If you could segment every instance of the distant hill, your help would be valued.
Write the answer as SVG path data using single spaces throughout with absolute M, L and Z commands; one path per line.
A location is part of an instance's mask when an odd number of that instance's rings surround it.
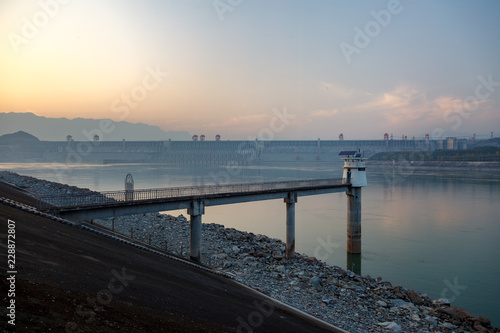
M 473 146 L 476 147 L 483 147 L 487 146 L 496 147 L 500 147 L 500 138 L 491 138 L 493 139 L 481 140 L 477 141 L 477 143 Z
M 19 131 L 11 134 L 0 135 L 0 145 L 6 146 L 10 146 L 10 147 L 20 151 L 29 152 L 34 152 L 39 150 L 40 144 L 39 139 L 32 135 L 23 131 Z M 5 154 L 6 151 L 9 151 L 9 149 L 5 150 L 4 146 L 0 151 Z
M 101 131 L 103 119 L 90 119 L 78 118 L 74 119 L 60 118 L 49 118 L 36 115 L 32 113 L 0 113 L 0 135 L 8 134 L 21 131 L 30 133 L 42 141 L 65 141 L 68 134 L 71 135 L 75 141 L 86 141 L 91 140 L 95 134 L 100 134 L 100 141 L 120 141 L 124 139 L 130 141 L 183 140 L 191 140 L 190 134 L 185 131 L 165 131 L 157 126 L 153 126 L 141 123 L 115 122 L 107 119 L 103 129 L 112 128 L 112 130 L 105 131 Z
M 25 143 L 30 144 L 34 143 L 39 142 L 39 139 L 32 135 L 23 131 L 18 131 L 18 132 L 10 134 L 1 135 L 0 138 L 0 144 L 21 144 Z

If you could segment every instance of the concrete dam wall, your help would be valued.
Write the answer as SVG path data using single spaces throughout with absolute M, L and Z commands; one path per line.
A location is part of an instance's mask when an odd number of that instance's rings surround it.
M 262 162 L 323 161 L 337 161 L 339 152 L 343 150 L 360 150 L 368 157 L 379 152 L 402 151 L 430 151 L 438 149 L 447 149 L 447 140 L 297 140 L 281 141 L 60 141 L 38 141 L 32 147 L 0 146 L 0 162 L 54 162 L 77 163 L 143 163 L 147 162 L 173 164 L 221 164 L 234 163 L 240 165 Z M 459 145 L 455 143 L 455 148 L 450 149 L 456 149 Z

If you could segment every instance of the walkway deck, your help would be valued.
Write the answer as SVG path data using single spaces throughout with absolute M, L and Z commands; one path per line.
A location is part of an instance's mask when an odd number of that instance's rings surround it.
M 351 183 L 347 183 L 343 178 L 337 179 L 325 179 L 303 180 L 280 182 L 253 183 L 194 186 L 158 189 L 118 191 L 97 193 L 90 195 L 77 196 L 72 195 L 41 198 L 38 208 L 47 210 L 69 220 L 80 221 L 162 211 L 185 209 L 190 216 L 190 252 L 192 260 L 201 261 L 202 218 L 206 206 L 222 205 L 264 200 L 283 199 L 286 204 L 286 254 L 288 258 L 293 257 L 295 252 L 295 204 L 299 196 L 306 196 L 347 191 L 351 189 Z
M 166 199 L 171 199 L 183 201 L 187 198 L 191 200 L 196 197 L 199 200 L 216 198 L 222 196 L 237 196 L 268 192 L 273 193 L 292 192 L 324 189 L 341 187 L 343 188 L 351 185 L 341 178 L 334 179 L 320 179 L 255 183 L 225 184 L 163 188 L 141 189 L 130 191 L 123 190 L 99 192 L 89 195 L 79 195 L 71 194 L 64 196 L 46 196 L 40 197 L 37 203 L 37 208 L 41 209 L 58 210 L 66 211 L 75 208 L 85 208 L 90 209 L 102 206 L 113 206 L 132 203 L 135 205 Z

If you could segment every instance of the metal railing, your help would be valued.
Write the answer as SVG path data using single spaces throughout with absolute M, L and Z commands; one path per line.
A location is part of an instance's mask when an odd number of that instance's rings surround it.
M 125 190 L 98 192 L 94 194 L 58 196 L 43 196 L 38 199 L 38 208 L 42 209 L 62 207 L 69 207 L 95 205 L 118 202 L 141 201 L 170 198 L 194 196 L 200 196 L 222 194 L 233 194 L 240 193 L 282 190 L 286 190 L 290 191 L 318 187 L 324 187 L 344 185 L 349 185 L 345 179 L 339 178 L 334 179 L 324 179 L 302 180 L 273 182 L 255 183 L 248 183 L 217 185 L 207 185 L 180 187 L 144 189 L 139 189 L 132 191 Z

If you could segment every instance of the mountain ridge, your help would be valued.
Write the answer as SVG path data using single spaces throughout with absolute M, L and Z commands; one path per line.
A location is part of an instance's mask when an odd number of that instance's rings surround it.
M 119 141 L 123 140 L 132 141 L 183 140 L 190 140 L 192 136 L 186 131 L 165 131 L 159 127 L 142 123 L 133 123 L 122 121 L 117 122 L 107 118 L 99 119 L 77 117 L 79 118 L 69 119 L 64 117 L 58 118 L 53 118 L 42 116 L 38 116 L 31 112 L 20 113 L 12 112 L 7 113 L 0 113 L 0 135 L 3 135 L 23 131 L 31 134 L 43 141 L 65 141 L 68 134 L 76 141 L 85 141 L 92 140 L 94 135 L 98 135 L 100 141 Z

